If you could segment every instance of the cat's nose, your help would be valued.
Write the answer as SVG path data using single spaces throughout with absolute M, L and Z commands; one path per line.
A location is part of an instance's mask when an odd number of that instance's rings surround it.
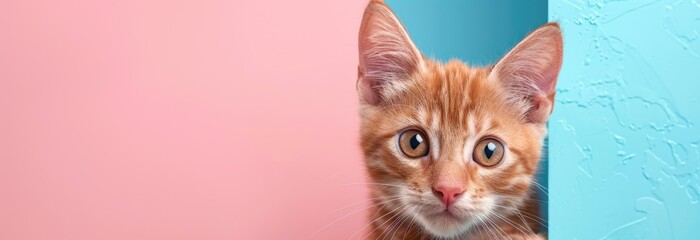
M 454 203 L 455 201 L 464 191 L 463 187 L 458 185 L 450 184 L 436 184 L 432 189 L 433 194 L 439 199 L 441 199 L 444 204 L 448 207 Z

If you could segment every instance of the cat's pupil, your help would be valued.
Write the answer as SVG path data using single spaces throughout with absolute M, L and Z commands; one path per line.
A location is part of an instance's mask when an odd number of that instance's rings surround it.
M 423 140 L 419 133 L 417 134 L 412 137 L 411 136 L 410 142 L 410 146 L 412 149 L 416 149 L 420 144 Z
M 493 142 L 489 142 L 485 147 L 484 150 L 485 156 L 490 159 L 492 156 L 496 148 L 496 146 Z

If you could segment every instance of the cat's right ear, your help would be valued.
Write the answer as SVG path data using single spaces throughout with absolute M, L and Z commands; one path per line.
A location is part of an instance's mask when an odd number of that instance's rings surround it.
M 497 63 L 490 74 L 490 78 L 497 79 L 504 83 L 508 92 L 506 100 L 510 106 L 514 106 L 528 121 L 536 123 L 545 123 L 553 109 L 556 82 L 562 65 L 563 53 L 563 39 L 560 27 L 557 23 L 548 23 L 529 34 Z
M 400 22 L 389 8 L 381 0 L 372 0 L 366 8 L 359 33 L 359 60 L 357 89 L 361 101 L 368 104 L 377 105 L 389 99 L 395 94 L 405 88 L 405 83 L 415 71 L 420 71 L 423 67 L 423 58 L 411 40 L 408 34 Z

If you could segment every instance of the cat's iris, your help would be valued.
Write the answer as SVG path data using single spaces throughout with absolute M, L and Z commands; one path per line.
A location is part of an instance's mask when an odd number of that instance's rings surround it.
M 399 146 L 403 154 L 408 157 L 412 158 L 416 158 L 423 157 L 427 155 L 429 151 L 429 145 L 427 140 L 427 136 L 421 131 L 417 129 L 409 129 L 399 134 Z
M 491 138 L 486 138 L 479 141 L 474 148 L 474 152 L 473 157 L 474 161 L 484 166 L 490 167 L 495 165 L 499 163 L 502 159 L 504 155 L 504 148 L 502 144 L 498 140 Z

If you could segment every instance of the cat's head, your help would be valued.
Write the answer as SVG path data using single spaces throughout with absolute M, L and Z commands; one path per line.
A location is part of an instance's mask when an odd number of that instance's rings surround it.
M 421 225 L 424 230 L 437 237 L 453 237 L 469 231 L 473 226 L 497 219 L 519 207 L 529 196 L 537 169 L 546 132 L 546 122 L 553 108 L 556 80 L 562 63 L 562 39 L 559 27 L 556 23 L 547 24 L 532 32 L 494 66 L 486 68 L 472 68 L 461 62 L 437 63 L 422 56 L 399 21 L 389 8 L 380 1 L 372 1 L 366 9 L 359 34 L 359 47 L 360 59 L 357 88 L 361 104 L 361 142 L 371 183 L 372 194 L 383 209 L 405 215 Z

